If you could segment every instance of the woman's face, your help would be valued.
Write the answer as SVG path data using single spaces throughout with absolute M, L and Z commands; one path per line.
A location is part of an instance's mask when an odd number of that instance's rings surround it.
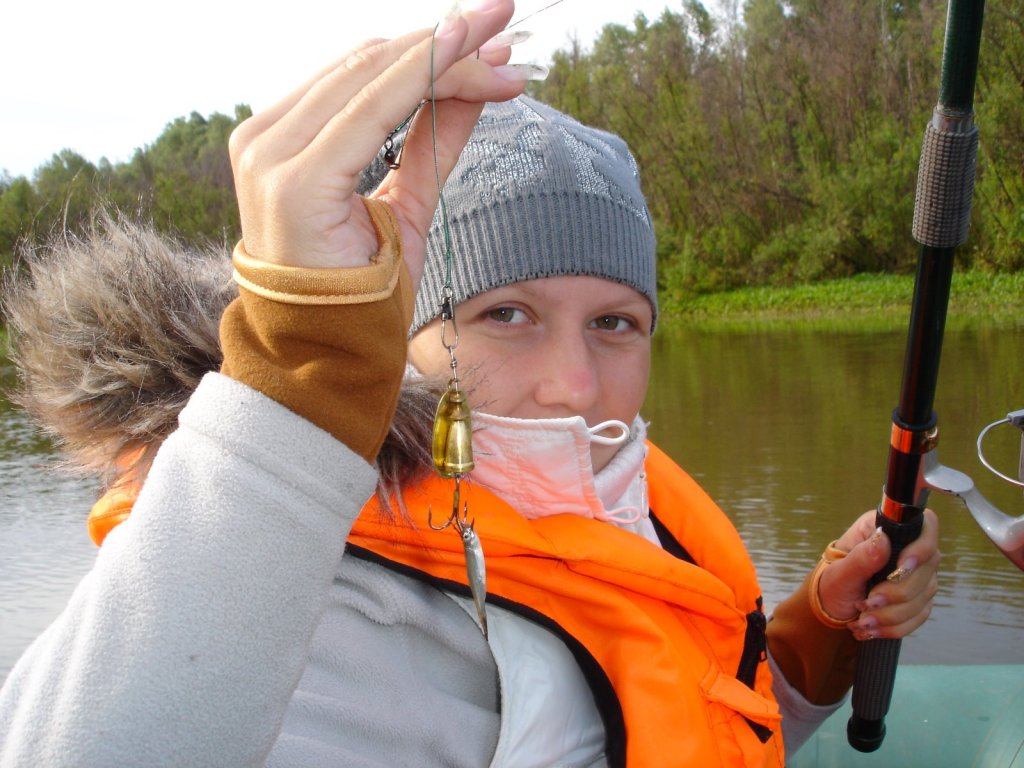
M 630 424 L 644 401 L 649 376 L 652 309 L 647 299 L 633 288 L 601 278 L 585 276 L 561 276 L 514 283 L 484 292 L 456 306 L 459 343 L 455 352 L 460 377 L 474 407 L 495 415 L 528 419 L 582 416 L 590 426 L 612 418 Z M 441 342 L 440 319 L 436 319 L 418 331 L 410 343 L 409 353 L 412 364 L 424 374 L 442 377 L 450 374 L 450 359 Z M 592 455 L 595 472 L 604 467 L 618 448 L 593 444 Z M 449 326 L 446 331 L 450 340 L 454 337 Z

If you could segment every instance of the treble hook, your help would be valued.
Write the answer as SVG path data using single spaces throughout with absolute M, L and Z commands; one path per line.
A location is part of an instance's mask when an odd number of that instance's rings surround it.
M 474 521 L 468 520 L 468 503 L 464 503 L 461 515 L 459 509 L 462 474 L 460 473 L 453 476 L 455 483 L 453 494 L 452 510 L 446 521 L 440 525 L 434 525 L 432 518 L 432 505 L 428 505 L 428 525 L 432 530 L 439 531 L 454 526 L 460 535 L 464 536 L 467 529 L 472 529 Z

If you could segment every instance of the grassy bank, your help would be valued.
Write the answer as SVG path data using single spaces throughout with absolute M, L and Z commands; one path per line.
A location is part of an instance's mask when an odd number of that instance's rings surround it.
M 913 290 L 914 276 L 861 275 L 852 278 L 788 287 L 758 287 L 688 298 L 664 296 L 661 301 L 661 315 L 668 323 L 711 330 L 741 330 L 784 326 L 805 329 L 836 329 L 889 331 L 906 329 Z M 1024 273 L 994 274 L 975 272 L 956 272 L 953 278 L 947 327 L 951 329 L 980 326 L 1024 327 Z
M 727 331 L 769 329 L 892 331 L 907 329 L 914 276 L 861 275 L 852 278 L 788 287 L 758 287 L 685 298 L 662 295 L 660 301 L 660 325 Z M 1024 328 L 1024 272 L 1009 274 L 993 274 L 978 272 L 956 272 L 953 279 L 947 324 L 948 329 L 979 327 Z M 8 337 L 5 326 L 0 325 L 0 358 L 6 357 Z

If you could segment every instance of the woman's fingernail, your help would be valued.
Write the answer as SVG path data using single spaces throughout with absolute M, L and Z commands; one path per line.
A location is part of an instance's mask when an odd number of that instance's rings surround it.
M 888 602 L 887 598 L 883 595 L 874 595 L 864 600 L 865 610 L 874 610 L 886 606 Z
M 916 568 L 918 564 L 916 558 L 912 556 L 908 556 L 896 569 L 887 576 L 887 580 L 893 583 L 899 583 L 913 572 Z
M 877 546 L 880 542 L 883 534 L 882 527 L 880 526 L 875 529 L 875 530 L 869 540 L 869 544 L 872 546 Z
M 450 6 L 443 18 L 435 28 L 434 37 L 443 37 L 455 31 L 458 27 L 459 21 L 463 15 L 469 12 L 484 13 L 496 8 L 500 0 L 467 0 L 463 2 L 456 0 Z
M 468 12 L 477 12 L 477 13 L 489 11 L 498 5 L 499 0 L 453 0 L 446 15 L 448 17 L 455 15 L 462 15 Z
M 481 47 L 481 50 L 488 51 L 500 48 L 513 46 L 524 42 L 532 37 L 533 33 L 525 30 L 505 30 L 492 38 Z
M 549 73 L 548 68 L 541 65 L 533 64 L 509 64 L 493 68 L 494 73 L 503 79 L 510 81 L 542 81 L 546 79 Z
M 871 615 L 862 616 L 856 623 L 859 629 L 868 630 L 876 628 L 878 625 L 877 617 Z
M 859 641 L 863 641 L 875 639 L 878 635 L 877 630 L 867 630 L 855 629 L 853 632 L 854 637 Z

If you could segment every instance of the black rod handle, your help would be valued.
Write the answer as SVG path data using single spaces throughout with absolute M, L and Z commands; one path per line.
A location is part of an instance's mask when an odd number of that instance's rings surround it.
M 853 713 L 846 728 L 849 744 L 860 752 L 873 752 L 880 746 L 885 736 L 884 720 L 890 705 L 901 646 L 901 640 L 876 639 L 862 642 L 858 652 L 852 700 Z M 912 515 L 907 522 L 897 523 L 878 511 L 876 518 L 877 525 L 882 528 L 892 543 L 892 551 L 888 563 L 872 579 L 871 586 L 883 580 L 896 569 L 900 554 L 906 545 L 919 537 L 923 523 L 923 514 Z

